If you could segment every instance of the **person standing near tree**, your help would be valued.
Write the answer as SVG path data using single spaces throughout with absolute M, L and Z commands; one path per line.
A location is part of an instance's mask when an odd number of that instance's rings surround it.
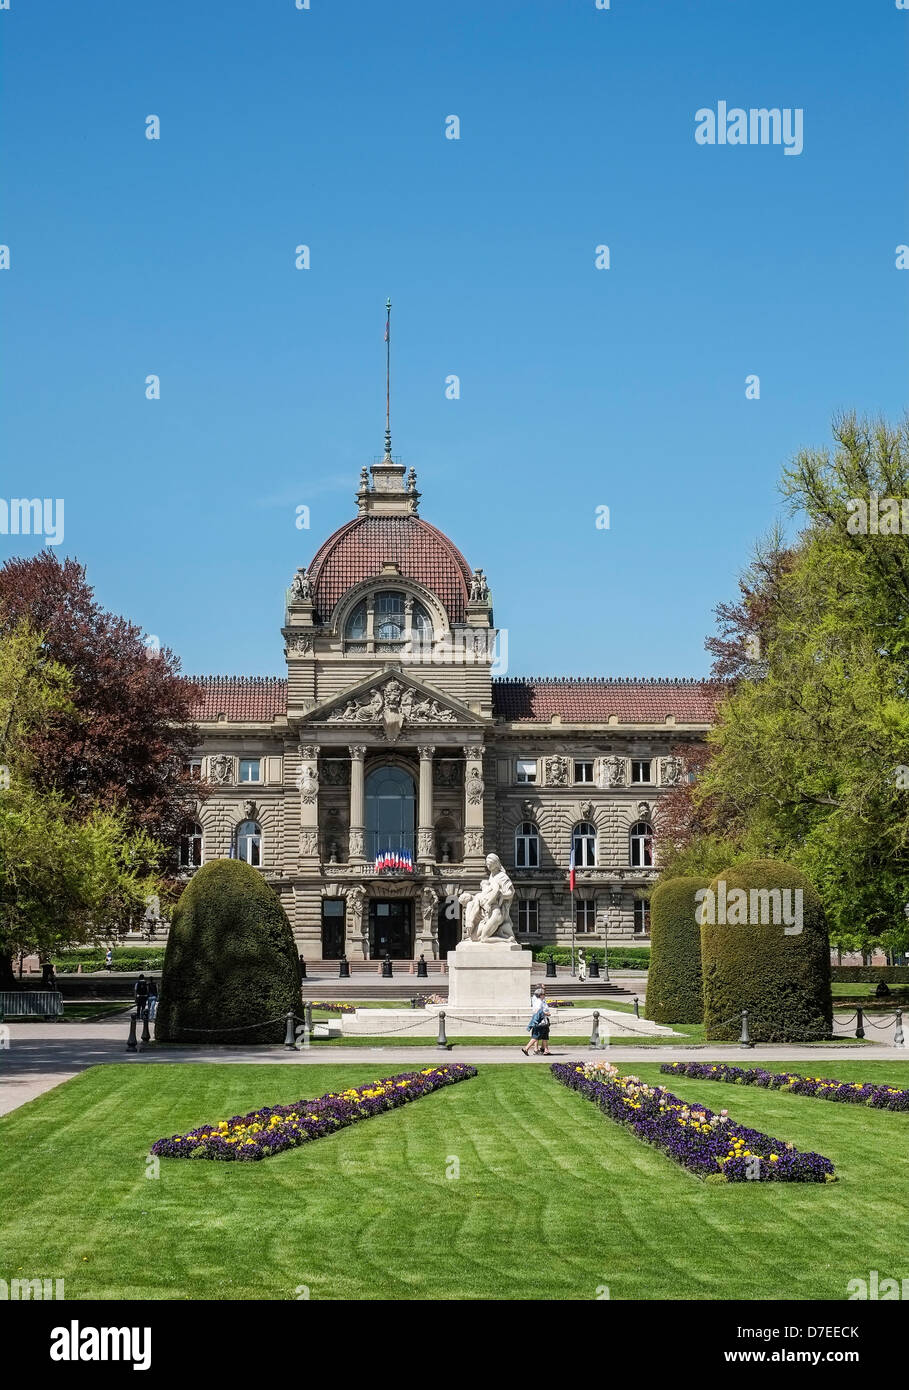
M 145 1010 L 148 1005 L 149 991 L 149 980 L 141 973 L 136 981 L 134 991 L 137 1010 L 140 1018 L 143 1016 Z
M 109 973 L 112 969 L 113 955 L 112 949 L 109 947 L 106 952 L 105 959 L 105 967 Z

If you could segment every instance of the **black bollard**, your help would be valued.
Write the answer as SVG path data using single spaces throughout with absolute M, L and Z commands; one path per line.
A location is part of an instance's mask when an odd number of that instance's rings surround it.
M 556 967 L 551 952 L 547 958 L 545 974 L 546 978 L 556 978 Z
M 129 1034 L 126 1046 L 128 1050 L 135 1052 L 137 1048 L 136 1032 L 137 1013 L 134 1011 L 130 1013 L 130 1025 Z
M 393 970 L 391 958 L 386 953 L 382 963 L 382 977 L 387 978 L 393 978 Z
M 633 1001 L 634 1013 L 636 1018 L 640 1018 L 639 1005 L 639 997 L 634 995 Z
M 284 1047 L 287 1050 L 295 1050 L 296 1044 L 294 1025 L 295 1016 L 293 1010 L 288 1010 L 286 1016 L 286 1029 Z
M 304 1006 L 304 1024 L 307 1036 L 311 1036 L 313 1027 L 312 1008 L 312 1002 L 307 1002 Z
M 339 978 L 350 978 L 351 975 L 349 962 L 344 955 L 339 962 Z
M 600 1014 L 598 1010 L 593 1010 L 593 1025 L 589 1043 L 590 1047 L 595 1048 L 598 1046 L 599 1038 L 599 1022 Z
M 741 1011 L 742 1023 L 742 1029 L 740 1039 L 740 1046 L 744 1048 L 753 1048 L 754 1044 L 750 1038 L 748 1023 L 748 1010 L 744 1009 Z
M 896 1020 L 894 1036 L 894 1046 L 902 1047 L 904 1044 L 904 1037 L 902 1015 L 902 1009 L 896 1009 Z
M 438 1017 L 439 1021 L 437 1044 L 438 1047 L 444 1048 L 448 1047 L 445 1025 L 445 1012 L 441 1010 Z
M 142 1010 L 142 1020 L 143 1024 L 141 1036 L 141 1042 L 142 1046 L 139 1050 L 144 1050 L 144 1048 L 151 1040 L 151 1036 L 149 1028 L 149 1011 L 147 1007 Z
M 424 955 L 421 954 L 417 964 L 417 978 L 428 978 L 428 970 Z
M 299 957 L 300 979 L 307 979 L 307 974 L 306 963 L 303 955 L 300 953 Z
M 856 1039 L 863 1039 L 865 1035 L 863 1012 L 862 1006 L 857 1006 L 857 1025 L 855 1035 Z
M 600 979 L 600 969 L 598 960 L 595 956 L 591 961 L 588 974 L 590 979 Z

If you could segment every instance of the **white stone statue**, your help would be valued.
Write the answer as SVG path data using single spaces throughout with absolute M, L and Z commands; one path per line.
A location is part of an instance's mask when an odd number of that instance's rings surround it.
M 514 887 L 497 854 L 491 853 L 485 858 L 489 877 L 482 879 L 479 892 L 473 895 L 465 892 L 459 896 L 467 938 L 476 942 L 503 941 L 515 941 L 510 916 L 510 908 L 514 895 Z

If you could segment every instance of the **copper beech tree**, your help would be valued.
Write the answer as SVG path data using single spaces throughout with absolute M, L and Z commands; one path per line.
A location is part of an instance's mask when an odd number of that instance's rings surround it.
M 166 847 L 175 844 L 180 825 L 200 799 L 200 783 L 190 781 L 187 766 L 198 732 L 192 727 L 192 710 L 199 690 L 179 674 L 179 661 L 169 649 L 147 644 L 140 629 L 126 619 L 105 611 L 96 600 L 83 566 L 46 550 L 31 559 L 10 559 L 0 570 L 0 633 L 10 630 L 24 619 L 43 636 L 45 656 L 70 672 L 72 713 L 36 727 L 30 735 L 32 776 L 38 786 L 60 792 L 79 814 L 94 809 L 120 809 L 135 827 L 145 829 Z
M 190 778 L 188 763 L 197 735 L 191 720 L 198 689 L 179 673 L 179 663 L 172 651 L 147 642 L 137 625 L 107 611 L 97 602 L 82 565 L 47 550 L 32 558 L 9 560 L 0 570 L 0 640 L 12 637 L 24 623 L 40 637 L 41 664 L 66 673 L 67 705 L 53 716 L 30 719 L 18 759 L 27 769 L 27 785 L 36 796 L 54 797 L 55 814 L 74 826 L 87 824 L 100 815 L 112 815 L 123 836 L 140 836 L 145 861 L 149 842 L 158 845 L 153 862 L 142 871 L 155 873 L 154 889 L 166 900 L 174 895 L 177 843 L 181 822 L 194 815 L 208 788 Z M 110 935 L 124 928 L 124 912 L 109 921 Z

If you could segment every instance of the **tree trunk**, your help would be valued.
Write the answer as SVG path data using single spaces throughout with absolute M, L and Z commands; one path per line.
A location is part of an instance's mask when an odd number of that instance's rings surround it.
M 13 970 L 13 954 L 11 950 L 0 950 L 0 990 L 8 991 L 16 989 L 16 982 Z

